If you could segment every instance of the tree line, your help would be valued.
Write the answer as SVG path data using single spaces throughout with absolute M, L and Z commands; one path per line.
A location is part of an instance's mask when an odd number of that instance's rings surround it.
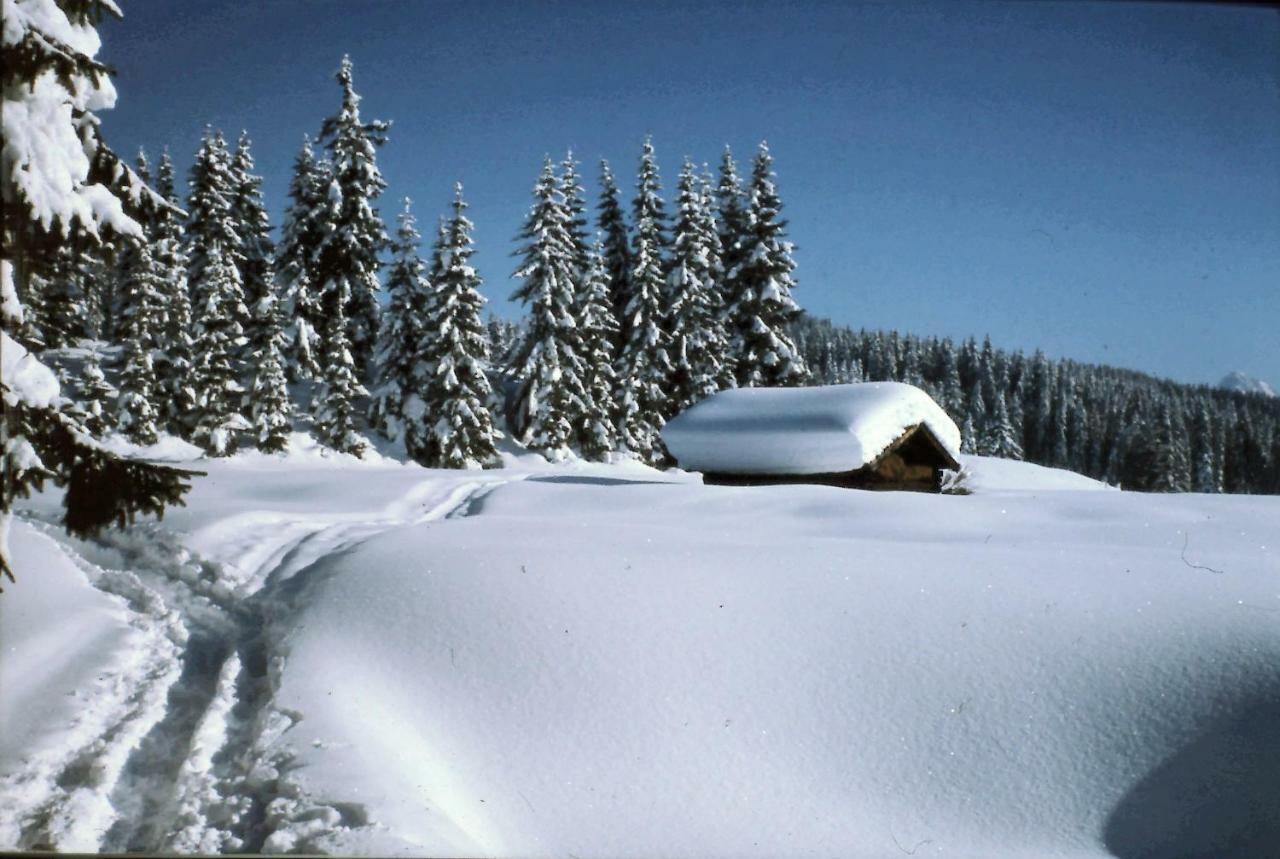
M 1069 469 L 1128 489 L 1175 492 L 1280 493 L 1280 398 L 1177 383 L 1129 370 L 1065 360 L 1051 360 L 1038 350 L 1032 356 L 993 348 L 988 338 L 980 346 L 972 337 L 958 344 L 947 338 L 922 337 L 891 331 L 858 331 L 807 316 L 796 322 L 793 334 L 818 384 L 884 380 L 907 382 L 925 389 L 961 425 L 964 451 Z

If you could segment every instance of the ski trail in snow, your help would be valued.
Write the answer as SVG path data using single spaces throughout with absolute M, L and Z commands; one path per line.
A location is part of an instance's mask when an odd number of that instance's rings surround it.
M 21 850 L 94 851 L 118 815 L 109 798 L 131 752 L 164 716 L 165 694 L 181 674 L 180 651 L 187 634 L 178 613 L 169 608 L 161 595 L 130 572 L 102 569 L 63 543 L 62 548 L 98 588 L 123 600 L 130 607 L 131 645 L 89 688 L 76 694 L 85 703 L 56 745 L 27 761 L 25 767 L 0 781 L 0 843 Z M 55 529 L 34 521 L 33 526 L 50 535 Z
M 276 513 L 246 513 L 223 521 L 186 541 L 153 525 L 107 534 L 93 542 L 68 540 L 54 525 L 32 522 L 57 540 L 96 586 L 127 601 L 136 642 L 119 665 L 86 691 L 88 706 L 56 747 L 0 782 L 0 843 L 30 850 L 149 852 L 317 851 L 336 832 L 370 825 L 360 805 L 309 799 L 289 778 L 291 755 L 276 748 L 276 741 L 305 715 L 276 708 L 273 697 L 284 658 L 274 627 L 308 586 L 307 575 L 322 560 L 393 528 L 468 515 L 475 502 L 509 478 L 429 480 L 375 514 L 292 516 Z M 196 543 L 199 555 L 182 543 Z

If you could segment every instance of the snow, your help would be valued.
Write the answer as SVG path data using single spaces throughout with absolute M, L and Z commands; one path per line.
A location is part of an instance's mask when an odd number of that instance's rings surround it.
M 664 443 L 683 468 L 701 471 L 752 474 L 816 474 L 854 470 L 871 463 L 910 427 L 924 423 L 953 458 L 959 456 L 960 434 L 954 422 L 924 391 L 896 381 L 798 388 L 745 388 L 720 391 L 670 420 L 661 432 Z
M 1219 383 L 1218 388 L 1245 393 L 1258 394 L 1269 397 L 1275 397 L 1280 396 L 1268 382 L 1245 374 L 1239 371 L 1233 371 L 1225 376 Z
M 190 632 L 183 657 L 193 668 L 147 698 L 167 709 L 149 744 L 136 740 L 116 787 L 69 777 L 31 780 L 0 833 L 0 847 L 34 845 L 14 835 L 31 828 L 59 849 L 229 849 L 407 855 L 776 856 L 1141 857 L 1264 855 L 1280 836 L 1275 759 L 1280 753 L 1280 563 L 1275 544 L 1280 498 L 1126 493 L 1057 470 L 966 455 L 970 496 L 864 492 L 819 486 L 723 488 L 638 465 L 557 464 L 506 454 L 504 468 L 478 472 L 431 471 L 389 460 L 313 456 L 297 444 L 290 454 L 191 463 L 209 473 L 165 520 L 91 545 L 35 534 L 58 508 L 55 492 L 33 498 L 15 529 L 15 550 L 60 564 L 62 579 L 23 573 L 11 596 L 45 601 L 42 619 L 5 631 L 0 678 L 16 674 L 54 710 L 5 752 L 0 773 L 27 772 L 17 749 L 68 747 L 63 685 L 35 681 L 8 648 L 31 652 L 65 606 L 90 605 L 109 645 L 73 652 L 81 689 L 108 660 L 167 666 L 166 656 L 127 643 L 175 611 Z M 72 788 L 120 816 L 100 838 L 105 811 L 68 841 L 43 830 L 36 812 Z M 128 611 L 89 586 L 132 578 L 164 599 L 160 606 L 135 596 Z M 152 839 L 123 795 L 151 796 Z M 158 736 L 186 738 L 164 766 L 154 766 Z M 82 697 L 106 738 L 113 710 Z
M 963 488 L 978 493 L 1022 491 L 1028 492 L 1114 490 L 1105 483 L 1074 472 L 1017 461 L 977 455 L 960 455 L 958 459 L 962 466 Z
M 9 337 L 7 333 L 0 332 L 0 378 L 4 379 L 5 398 L 9 405 L 21 404 L 33 408 L 47 408 L 58 402 L 60 390 L 56 375 L 20 344 Z M 7 261 L 2 264 L 8 266 Z

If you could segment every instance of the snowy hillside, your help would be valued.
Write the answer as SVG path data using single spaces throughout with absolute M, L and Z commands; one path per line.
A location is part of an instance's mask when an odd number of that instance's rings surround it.
M 1275 397 L 1280 396 L 1268 382 L 1245 374 L 1239 371 L 1233 371 L 1225 376 L 1218 384 L 1218 388 L 1244 393 L 1259 394 L 1269 397 Z
M 508 457 L 504 470 L 436 472 L 388 461 L 251 455 L 206 462 L 185 510 L 99 544 L 69 542 L 48 526 L 58 499 L 37 497 L 13 533 L 21 580 L 0 599 L 3 748 L 0 752 L 0 848 L 306 851 L 453 855 L 674 856 L 1258 856 L 1280 841 L 1280 769 L 1279 498 L 1121 493 L 1067 472 L 967 456 L 971 496 L 875 493 L 819 487 L 704 488 L 695 476 L 630 466 L 547 466 Z

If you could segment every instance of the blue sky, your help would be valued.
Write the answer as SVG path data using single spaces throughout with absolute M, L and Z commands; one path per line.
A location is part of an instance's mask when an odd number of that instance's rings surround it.
M 1233 368 L 1280 383 L 1280 12 L 1257 8 L 1110 2 L 770 3 L 438 2 L 209 2 L 124 0 L 125 20 L 103 24 L 103 57 L 117 68 L 118 108 L 102 114 L 105 137 L 121 153 L 167 146 L 184 174 L 206 122 L 233 136 L 248 128 L 275 222 L 283 210 L 290 166 L 302 138 L 338 105 L 339 90 L 332 76 L 344 51 L 352 56 L 364 115 L 395 123 L 378 160 L 390 185 L 380 207 L 391 225 L 402 196 L 411 196 L 425 233 L 447 207 L 453 181 L 463 181 L 476 225 L 477 261 L 493 310 L 514 319 L 511 251 L 543 157 L 574 148 L 594 196 L 597 159 L 607 157 L 629 195 L 642 139 L 652 133 L 669 198 L 682 156 L 714 164 L 726 142 L 745 163 L 760 139 L 769 139 L 796 251 L 799 302 L 813 313 L 852 325 L 958 337 L 990 335 L 996 345 L 1136 368 L 1190 382 L 1213 382 Z

